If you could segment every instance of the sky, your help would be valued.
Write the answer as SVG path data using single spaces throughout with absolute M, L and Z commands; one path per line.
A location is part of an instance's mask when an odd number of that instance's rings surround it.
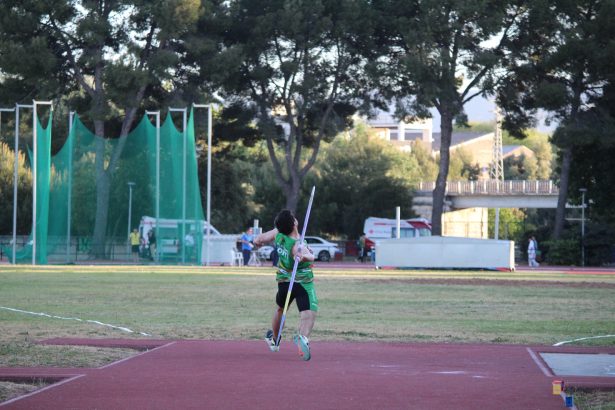
M 466 113 L 468 116 L 469 122 L 491 122 L 495 121 L 495 105 L 492 99 L 486 99 L 480 96 L 479 95 L 465 104 Z M 544 124 L 544 117 L 547 115 L 543 112 L 539 112 L 539 116 L 541 119 L 536 127 L 540 132 L 551 133 L 555 128 L 554 123 L 549 126 Z M 435 108 L 429 111 L 431 111 L 433 118 L 433 132 L 440 132 L 440 116 Z

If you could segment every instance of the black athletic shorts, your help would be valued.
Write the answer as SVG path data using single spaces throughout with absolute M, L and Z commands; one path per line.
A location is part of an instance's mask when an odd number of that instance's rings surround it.
M 295 299 L 299 312 L 310 310 L 311 303 L 310 302 L 310 298 L 305 288 L 299 283 L 294 283 L 289 303 L 289 306 Z M 276 295 L 276 302 L 279 307 L 284 308 L 289 286 L 289 282 L 278 282 L 278 291 Z

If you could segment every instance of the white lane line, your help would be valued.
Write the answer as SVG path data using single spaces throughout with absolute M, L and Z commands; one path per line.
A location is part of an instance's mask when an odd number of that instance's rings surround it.
M 83 319 L 72 317 L 66 317 L 58 316 L 40 312 L 34 312 L 18 309 L 8 307 L 0 306 L 0 309 L 8 310 L 14 312 L 27 314 L 40 316 L 57 319 L 66 320 L 71 320 L 90 323 L 96 324 L 120 330 L 129 333 L 137 333 L 144 336 L 151 336 L 150 334 L 143 332 L 137 332 L 130 329 L 126 327 L 118 326 L 113 325 L 94 320 Z
M 119 360 L 98 368 L 100 370 L 105 369 L 124 362 L 154 351 L 163 348 L 168 347 L 176 343 L 175 341 L 168 343 L 139 353 Z
M 597 336 L 580 338 L 572 340 L 565 341 L 559 342 L 553 345 L 554 346 L 560 346 L 566 344 L 575 342 L 580 341 L 593 339 L 604 338 L 615 338 L 615 335 L 604 335 L 600 336 Z
M 56 383 L 52 384 L 40 389 L 31 392 L 21 396 L 16 397 L 7 401 L 0 403 L 0 407 L 13 403 L 17 401 L 40 393 L 62 385 L 69 382 L 73 381 L 79 378 L 84 376 L 84 374 L 79 374 Z
M 526 349 L 535 363 L 541 370 L 545 376 L 550 377 L 554 376 L 543 364 L 542 362 L 536 355 L 529 347 L 526 347 Z

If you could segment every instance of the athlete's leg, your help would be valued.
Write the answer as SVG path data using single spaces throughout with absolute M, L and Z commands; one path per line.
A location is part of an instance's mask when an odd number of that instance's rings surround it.
M 283 308 L 278 306 L 276 306 L 272 320 L 272 328 L 273 332 L 274 340 L 277 340 L 278 332 L 280 327 L 282 315 L 283 315 Z
M 300 313 L 300 319 L 299 334 L 309 338 L 315 322 L 316 316 L 316 312 L 311 310 L 306 310 L 301 312 Z

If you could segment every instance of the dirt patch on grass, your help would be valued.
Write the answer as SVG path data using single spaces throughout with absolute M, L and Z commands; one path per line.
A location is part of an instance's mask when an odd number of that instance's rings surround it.
M 572 393 L 574 397 L 574 404 L 581 410 L 615 410 L 615 391 L 611 390 L 578 390 L 574 389 Z
M 94 368 L 99 367 L 130 356 L 137 354 L 138 352 L 132 349 L 120 349 L 82 346 L 62 346 L 42 345 L 26 342 L 12 342 L 0 343 L 0 367 L 71 367 Z
M 44 387 L 50 384 L 43 381 L 31 383 L 17 383 L 5 381 L 0 381 L 0 403 L 29 393 Z

